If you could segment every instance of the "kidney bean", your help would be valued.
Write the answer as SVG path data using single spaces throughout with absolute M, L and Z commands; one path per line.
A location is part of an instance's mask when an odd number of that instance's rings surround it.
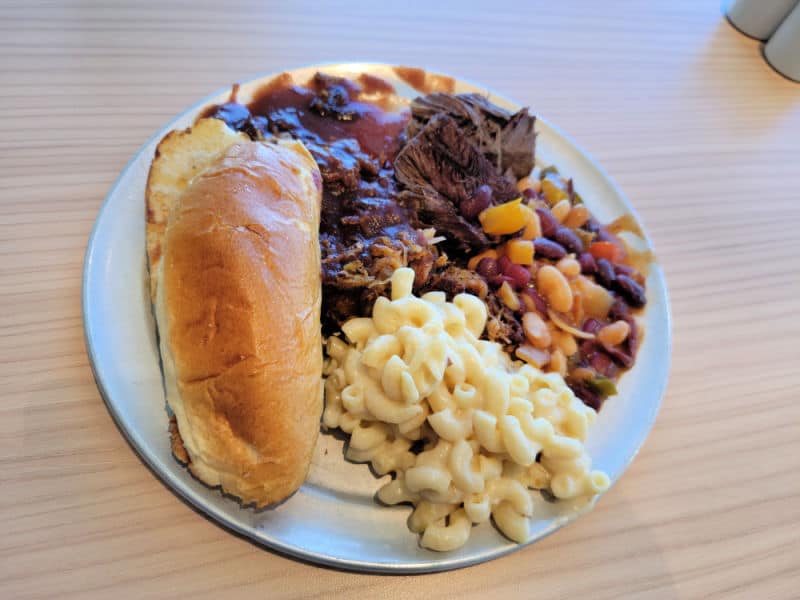
M 615 274 L 620 275 L 626 275 L 630 277 L 635 271 L 633 268 L 626 265 L 620 264 L 614 264 Z
M 541 207 L 537 207 L 535 211 L 539 217 L 541 227 L 542 235 L 547 238 L 551 238 L 560 226 L 560 224 L 550 211 Z
M 559 260 L 567 255 L 565 248 L 558 243 L 545 238 L 535 238 L 534 243 L 535 255 L 541 257 L 553 260 Z
M 554 234 L 553 239 L 564 247 L 569 253 L 580 253 L 584 247 L 581 240 L 571 229 L 562 226 L 558 228 Z
M 589 388 L 585 385 L 578 385 L 575 389 L 575 393 L 581 400 L 584 404 L 592 408 L 596 411 L 600 410 L 605 399 L 600 396 L 600 395 Z
M 599 230 L 596 232 L 595 241 L 601 241 L 610 242 L 620 247 L 620 248 L 624 248 L 624 245 L 618 236 L 608 231 L 605 227 L 601 226 Z
M 596 392 L 589 387 L 585 382 L 572 379 L 568 379 L 568 384 L 578 398 L 585 404 L 598 411 L 603 402 L 603 398 Z
M 633 364 L 634 360 L 632 355 L 619 346 L 611 346 L 604 344 L 602 344 L 603 351 L 613 358 L 617 363 L 626 368 L 630 368 Z M 602 354 L 600 351 L 598 354 Z
M 476 271 L 487 280 L 500 274 L 500 270 L 497 262 L 498 261 L 490 257 L 486 257 L 480 260 L 476 268 Z
M 509 284 L 513 286 L 514 282 L 512 278 L 504 274 L 499 274 L 488 279 L 488 281 L 492 286 L 496 287 L 500 287 L 504 282 L 508 282 Z
M 629 316 L 626 320 L 630 327 L 630 332 L 626 341 L 627 341 L 628 353 L 633 357 L 635 357 L 637 352 L 638 346 L 638 327 L 635 320 Z
M 589 252 L 585 252 L 580 254 L 578 260 L 581 267 L 581 272 L 585 275 L 591 275 L 596 272 L 597 266 L 594 258 Z
M 542 298 L 534 288 L 526 288 L 521 292 L 531 298 L 535 306 L 538 313 L 543 316 L 547 314 L 547 305 L 546 301 Z
M 599 284 L 608 289 L 610 289 L 616 277 L 613 266 L 611 264 L 607 259 L 601 258 L 596 261 L 597 269 L 595 276 Z
M 503 275 L 507 275 L 507 270 L 510 265 L 514 263 L 506 256 L 501 256 L 497 261 L 499 270 Z
M 641 285 L 626 275 L 620 275 L 616 277 L 615 284 L 616 288 L 628 302 L 632 307 L 641 307 L 645 305 L 646 301 L 645 291 Z
M 595 233 L 600 230 L 601 224 L 593 217 L 591 217 L 583 224 L 582 229 L 589 232 Z
M 471 197 L 462 201 L 460 205 L 460 211 L 463 216 L 468 219 L 474 219 L 484 210 L 490 206 L 492 202 L 492 190 L 490 186 L 486 185 L 480 185 L 475 191 Z
M 616 276 L 624 275 L 629 277 L 641 285 L 644 285 L 644 279 L 642 275 L 637 271 L 633 268 L 629 266 L 620 264 L 615 264 L 614 267 Z
M 612 320 L 618 320 L 622 319 L 627 321 L 630 317 L 630 307 L 624 299 L 620 297 L 616 297 L 609 311 L 609 318 Z
M 597 347 L 594 340 L 583 340 L 579 345 L 579 355 L 584 358 L 588 361 L 591 357 L 596 351 Z
M 602 322 L 598 320 L 593 318 L 589 318 L 582 324 L 581 330 L 587 333 L 595 334 L 602 328 L 603 324 Z M 590 342 L 592 340 L 587 340 Z
M 609 355 L 602 351 L 595 351 L 589 360 L 589 363 L 599 374 L 612 379 L 618 374 L 618 368 L 617 366 Z
M 517 289 L 522 289 L 530 282 L 531 276 L 530 271 L 523 266 L 511 263 L 504 272 L 505 275 L 512 279 L 511 285 Z
M 605 349 L 616 356 L 619 361 L 623 364 L 628 360 L 632 363 L 638 348 L 638 328 L 635 320 L 631 314 L 631 309 L 624 298 L 617 297 L 609 310 L 609 320 L 614 321 L 621 320 L 626 322 L 629 326 L 629 332 L 625 342 L 618 347 L 618 350 L 610 349 Z
M 631 331 L 628 335 L 628 350 L 634 358 L 639 349 L 639 327 L 636 323 L 636 319 L 630 318 L 627 324 L 631 326 Z

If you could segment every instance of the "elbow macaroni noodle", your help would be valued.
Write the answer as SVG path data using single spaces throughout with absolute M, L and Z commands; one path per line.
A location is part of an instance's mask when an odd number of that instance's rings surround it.
M 411 503 L 415 506 L 408 527 L 421 535 L 421 546 L 443 552 L 465 545 L 473 525 L 493 519 L 500 532 L 514 541 L 525 542 L 529 536 L 529 521 L 534 509 L 530 489 L 549 489 L 557 499 L 596 495 L 609 487 L 608 475 L 593 469 L 583 443 L 596 412 L 576 398 L 558 373 L 546 374 L 529 365 L 513 362 L 498 344 L 479 339 L 488 318 L 485 304 L 475 296 L 459 293 L 450 304 L 442 292 L 430 292 L 418 298 L 412 295 L 413 270 L 401 267 L 391 276 L 392 300 L 380 296 L 374 305 L 372 318 L 353 318 L 341 327 L 347 341 L 331 335 L 327 341 L 324 425 L 351 434 L 346 457 L 354 462 L 370 462 L 378 475 L 394 472 L 396 477 L 377 492 L 378 499 L 385 504 Z M 416 455 L 410 448 L 416 440 L 424 440 L 424 450 Z

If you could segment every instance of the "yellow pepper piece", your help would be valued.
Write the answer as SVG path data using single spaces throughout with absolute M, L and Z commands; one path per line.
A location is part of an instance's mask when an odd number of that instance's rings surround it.
M 535 179 L 529 176 L 525 176 L 517 182 L 516 187 L 518 191 L 522 192 L 527 189 L 531 189 L 538 193 L 541 191 L 541 182 L 537 179 Z
M 528 220 L 520 237 L 524 240 L 533 240 L 542 236 L 540 219 L 537 213 L 529 206 L 523 204 L 523 208 L 528 212 Z
M 498 290 L 497 293 L 498 298 L 509 308 L 513 311 L 519 310 L 520 306 L 520 300 L 507 281 L 504 281 Z
M 506 245 L 506 254 L 511 261 L 516 264 L 528 266 L 532 265 L 534 261 L 534 245 L 532 241 L 519 239 L 511 239 Z
M 500 205 L 488 208 L 481 212 L 479 216 L 479 220 L 485 233 L 492 235 L 502 235 L 514 233 L 522 229 L 528 221 L 528 213 L 525 208 L 521 203 L 521 198 L 518 198 Z
M 546 200 L 550 206 L 553 206 L 562 200 L 568 198 L 566 191 L 562 189 L 549 179 L 544 179 L 542 182 L 542 192 Z
M 497 250 L 493 249 L 488 249 L 470 258 L 467 265 L 469 270 L 474 271 L 477 269 L 477 266 L 483 258 L 487 258 L 497 259 L 499 255 Z

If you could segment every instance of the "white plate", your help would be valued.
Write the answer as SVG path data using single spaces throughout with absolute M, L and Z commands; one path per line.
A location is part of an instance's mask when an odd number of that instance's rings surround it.
M 349 569 L 379 572 L 426 572 L 457 568 L 499 557 L 522 547 L 505 539 L 489 523 L 474 528 L 468 545 L 454 552 L 442 554 L 422 549 L 405 524 L 411 508 L 378 506 L 372 498 L 380 484 L 365 465 L 350 464 L 343 459 L 342 440 L 322 434 L 308 479 L 296 496 L 274 510 L 255 512 L 194 480 L 171 456 L 154 321 L 146 288 L 144 193 L 147 174 L 158 141 L 170 130 L 189 126 L 205 106 L 227 100 L 228 87 L 178 116 L 152 137 L 131 160 L 114 185 L 100 210 L 87 250 L 83 286 L 83 307 L 86 341 L 98 386 L 121 431 L 152 470 L 184 499 L 225 526 L 271 548 L 307 560 Z M 670 320 L 666 288 L 661 269 L 656 264 L 647 281 L 648 304 L 644 317 L 646 332 L 634 369 L 622 378 L 619 395 L 605 404 L 587 442 L 597 468 L 604 469 L 615 482 L 633 459 L 653 425 L 666 384 L 670 353 Z M 537 162 L 557 165 L 562 173 L 572 176 L 587 205 L 604 222 L 633 209 L 612 180 L 573 141 L 541 117 L 538 121 Z M 567 503 L 549 504 L 537 495 L 531 543 L 557 530 L 591 508 Z M 292 72 L 297 82 L 304 82 L 318 70 L 349 76 L 367 71 L 392 82 L 401 96 L 411 99 L 418 94 L 396 76 L 390 66 L 358 63 L 307 67 Z M 272 75 L 246 83 L 241 86 L 239 99 L 244 101 Z M 487 92 L 484 88 L 457 80 L 455 92 Z M 492 101 L 514 111 L 518 106 L 492 93 Z

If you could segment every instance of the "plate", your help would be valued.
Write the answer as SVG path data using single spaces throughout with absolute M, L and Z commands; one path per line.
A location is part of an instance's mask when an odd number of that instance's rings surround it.
M 226 101 L 230 88 L 224 88 L 170 121 L 135 154 L 112 188 L 99 213 L 86 252 L 83 287 L 83 309 L 86 343 L 97 384 L 118 427 L 149 467 L 182 498 L 223 525 L 267 547 L 292 556 L 345 569 L 392 573 L 431 572 L 463 567 L 505 555 L 523 547 L 507 540 L 488 523 L 475 527 L 467 545 L 454 552 L 441 554 L 421 548 L 416 537 L 406 529 L 409 506 L 383 507 L 372 499 L 383 481 L 374 478 L 367 467 L 344 461 L 342 437 L 321 434 L 307 481 L 293 498 L 274 509 L 255 512 L 195 480 L 171 455 L 166 410 L 155 327 L 146 284 L 144 194 L 148 170 L 158 141 L 170 130 L 189 126 L 206 105 Z M 648 306 L 644 315 L 645 336 L 634 368 L 622 378 L 618 396 L 606 402 L 586 443 L 596 467 L 607 471 L 612 481 L 617 481 L 637 453 L 653 425 L 667 381 L 670 351 L 670 316 L 663 272 L 655 264 L 647 280 Z M 565 134 L 537 114 L 537 163 L 557 165 L 561 172 L 573 177 L 586 203 L 598 218 L 605 222 L 634 209 L 603 170 Z M 297 82 L 305 82 L 318 70 L 349 77 L 367 72 L 394 84 L 399 97 L 409 100 L 419 94 L 389 65 L 352 63 L 313 66 L 290 71 Z M 537 496 L 530 544 L 588 512 L 594 504 L 548 503 Z M 492 101 L 515 112 L 519 106 L 477 85 L 454 79 L 454 91 L 489 93 Z M 244 102 L 276 73 L 241 84 L 239 100 Z

